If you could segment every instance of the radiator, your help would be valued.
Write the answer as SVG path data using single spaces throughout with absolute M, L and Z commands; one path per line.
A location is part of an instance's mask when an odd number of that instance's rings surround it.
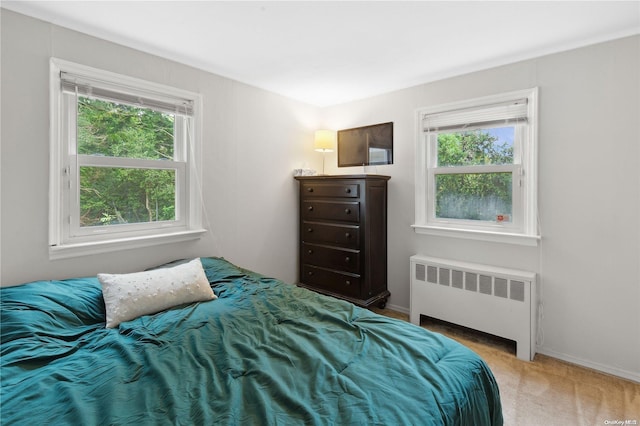
M 536 274 L 532 272 L 500 268 L 496 267 L 414 255 L 410 259 L 411 269 L 410 322 L 419 325 L 420 314 L 515 341 L 518 359 L 531 361 L 535 354 L 536 318 Z

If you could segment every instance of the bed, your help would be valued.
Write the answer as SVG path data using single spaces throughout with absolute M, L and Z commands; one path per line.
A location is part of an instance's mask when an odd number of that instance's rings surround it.
M 106 328 L 105 298 L 99 277 L 37 282 L 0 289 L 1 316 L 0 421 L 3 426 L 28 424 L 111 425 L 258 425 L 501 425 L 503 421 L 498 387 L 488 366 L 472 351 L 448 338 L 400 320 L 385 317 L 354 305 L 242 269 L 221 258 L 200 258 L 200 264 L 217 299 L 183 304 Z M 180 262 L 163 266 L 171 268 Z

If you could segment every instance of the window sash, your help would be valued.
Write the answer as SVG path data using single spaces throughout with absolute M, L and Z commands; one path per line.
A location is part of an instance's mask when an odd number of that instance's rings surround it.
M 186 166 L 186 162 L 175 162 L 163 160 L 148 160 L 126 159 L 111 157 L 100 157 L 83 155 L 71 156 L 71 169 L 75 175 L 71 181 L 76 184 L 70 187 L 68 204 L 69 208 L 68 215 L 70 219 L 69 236 L 71 238 L 86 236 L 108 236 L 125 232 L 152 230 L 161 227 L 166 229 L 171 228 L 184 228 L 186 224 Z M 175 184 L 175 219 L 171 220 L 120 224 L 97 227 L 80 225 L 80 215 L 81 211 L 80 200 L 80 167 L 130 168 L 140 170 L 174 170 L 176 179 Z
M 448 174 L 465 174 L 488 173 L 513 172 L 518 166 L 518 164 L 503 164 L 501 165 L 483 165 L 461 166 L 447 166 L 430 168 L 433 174 L 437 175 Z
M 451 129 L 440 131 L 431 131 L 422 133 L 424 140 L 427 145 L 427 162 L 428 168 L 438 168 L 442 169 L 447 168 L 473 167 L 474 168 L 487 166 L 485 165 L 459 166 L 437 166 L 438 154 L 438 133 L 454 133 L 457 131 L 465 131 L 473 129 L 456 127 L 456 129 Z M 523 148 L 527 138 L 526 123 L 522 121 L 510 124 L 515 127 L 513 147 L 513 164 L 522 164 L 523 156 Z M 496 126 L 478 126 L 472 130 L 486 129 L 498 127 L 506 127 L 503 122 Z
M 522 167 L 518 165 L 501 165 L 499 166 L 448 167 L 447 168 L 429 169 L 427 172 L 427 186 L 428 190 L 427 199 L 428 224 L 442 226 L 461 226 L 477 228 L 487 228 L 493 230 L 502 230 L 511 232 L 522 227 L 522 196 L 521 185 Z M 511 193 L 512 209 L 510 222 L 502 222 L 492 221 L 436 217 L 436 178 L 438 175 L 461 174 L 477 174 L 480 173 L 512 173 Z
M 142 169 L 173 169 L 180 168 L 184 169 L 186 161 L 144 159 L 125 157 L 115 157 L 78 154 L 76 155 L 78 166 L 112 167 Z

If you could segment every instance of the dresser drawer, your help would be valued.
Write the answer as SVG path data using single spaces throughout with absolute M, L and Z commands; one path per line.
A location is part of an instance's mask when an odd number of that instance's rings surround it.
M 302 201 L 302 217 L 308 220 L 319 219 L 352 222 L 360 222 L 360 202 L 339 202 L 308 200 Z
M 328 247 L 319 245 L 309 244 L 303 243 L 302 248 L 302 263 L 329 268 L 358 274 L 360 270 L 360 255 L 359 251 Z
M 333 271 L 305 264 L 302 268 L 302 282 L 320 289 L 351 297 L 360 297 L 360 279 L 357 275 Z
M 301 189 L 303 198 L 327 197 L 342 198 L 358 198 L 360 185 L 356 183 L 315 183 L 310 182 L 306 183 L 303 183 Z
M 341 247 L 355 249 L 359 248 L 360 236 L 360 230 L 358 225 L 346 225 L 326 224 L 314 222 L 303 222 L 301 230 L 301 240 L 305 242 L 337 245 Z

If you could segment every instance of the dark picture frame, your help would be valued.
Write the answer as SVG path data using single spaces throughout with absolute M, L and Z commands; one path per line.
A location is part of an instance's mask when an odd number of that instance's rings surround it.
M 387 122 L 378 124 L 359 127 L 341 130 L 337 131 L 337 153 L 338 167 L 362 166 L 371 165 L 384 165 L 393 164 L 393 122 Z

